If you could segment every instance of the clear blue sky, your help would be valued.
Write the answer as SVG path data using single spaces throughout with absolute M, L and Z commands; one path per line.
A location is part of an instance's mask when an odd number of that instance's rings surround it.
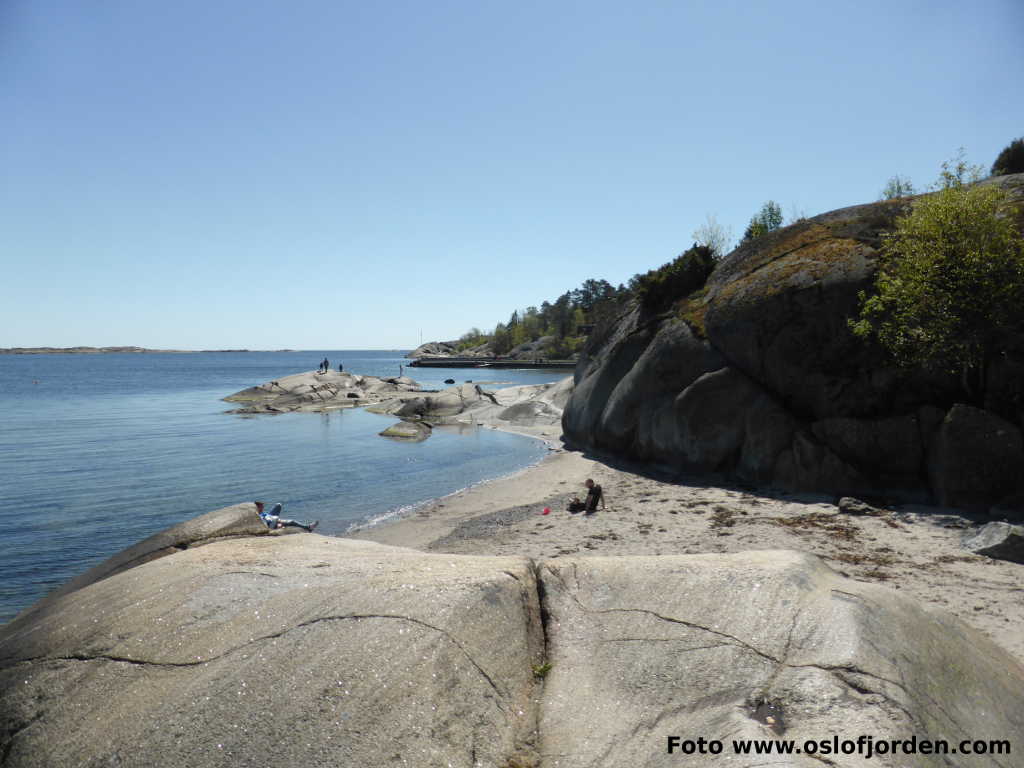
M 553 298 L 593 276 L 617 283 L 671 259 L 692 242 L 691 232 L 711 213 L 740 235 L 750 217 L 768 198 L 807 215 L 875 199 L 889 177 L 898 172 L 923 187 L 961 144 L 986 171 L 1001 148 L 1024 133 L 1024 1 L 958 0 L 559 2 L 300 0 L 0 0 L 0 346 L 137 345 L 170 348 L 402 348 L 504 321 L 512 310 Z

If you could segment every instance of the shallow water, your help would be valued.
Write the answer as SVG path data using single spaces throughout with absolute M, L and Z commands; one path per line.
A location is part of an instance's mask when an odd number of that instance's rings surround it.
M 540 459 L 547 450 L 539 441 L 486 429 L 438 430 L 424 443 L 401 443 L 376 436 L 395 419 L 355 410 L 246 418 L 225 414 L 233 406 L 219 399 L 255 383 L 314 368 L 324 356 L 355 373 L 392 377 L 407 362 L 400 352 L 310 351 L 283 353 L 235 353 L 0 356 L 0 518 L 4 531 L 0 546 L 5 578 L 0 583 L 0 622 L 8 620 L 57 585 L 129 545 L 171 525 L 213 509 L 256 498 L 284 502 L 286 517 L 321 520 L 322 533 L 341 534 L 354 524 L 385 516 L 483 480 L 515 471 Z M 424 388 L 441 388 L 445 378 L 495 381 L 497 386 L 558 380 L 565 372 L 405 368 Z

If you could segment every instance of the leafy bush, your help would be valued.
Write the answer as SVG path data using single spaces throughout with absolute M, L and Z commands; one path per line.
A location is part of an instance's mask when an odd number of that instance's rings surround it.
M 994 176 L 1020 173 L 1024 172 L 1024 138 L 1018 138 L 1012 142 L 1000 152 L 991 169 L 991 174 Z
M 715 258 L 713 250 L 705 245 L 698 245 L 691 248 L 672 261 L 655 270 L 651 270 L 637 279 L 636 292 L 642 307 L 646 312 L 654 313 L 664 310 L 675 301 L 685 297 L 703 287 L 715 266 Z
M 862 291 L 860 318 L 850 324 L 857 336 L 876 337 L 900 365 L 919 365 L 960 374 L 966 393 L 980 403 L 984 399 L 988 372 L 995 359 L 1017 345 L 1024 331 L 1024 240 L 1014 224 L 1006 191 L 992 185 L 966 185 L 958 181 L 964 175 L 944 165 L 943 179 L 949 185 L 915 203 L 910 214 L 897 220 L 895 230 L 884 237 L 874 294 L 869 297 Z

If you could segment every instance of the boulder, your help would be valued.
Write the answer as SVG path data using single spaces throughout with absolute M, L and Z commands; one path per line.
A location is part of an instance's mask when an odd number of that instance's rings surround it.
M 969 405 L 957 404 L 947 414 L 933 437 L 928 460 L 928 471 L 934 496 L 941 505 L 985 510 L 1021 488 L 1024 477 L 1024 442 L 1020 431 L 1016 426 L 994 414 Z
M 482 402 L 493 402 L 493 395 L 485 391 L 477 385 L 467 382 L 466 384 L 450 387 L 437 394 L 390 401 L 367 409 L 379 413 L 388 413 L 401 417 L 424 419 L 456 416 Z
M 988 639 L 944 612 L 926 610 L 889 588 L 843 579 L 809 554 L 776 551 L 671 557 L 577 557 L 546 561 L 541 567 L 550 669 L 546 677 L 539 729 L 541 754 L 555 756 L 560 768 L 591 766 L 811 766 L 912 765 L 918 768 L 947 768 L 946 755 L 915 755 L 909 762 L 840 755 L 740 758 L 732 751 L 732 739 L 790 740 L 855 739 L 861 734 L 883 739 L 1015 739 L 1024 731 L 1024 669 Z M 667 755 L 667 738 L 721 740 L 724 747 L 720 755 Z M 984 758 L 985 765 L 1010 767 L 1012 761 Z
M 561 413 L 550 406 L 542 402 L 534 400 L 515 404 L 504 409 L 496 416 L 500 420 L 523 426 L 531 426 L 556 422 Z
M 884 511 L 876 508 L 866 502 L 856 498 L 847 496 L 839 499 L 837 506 L 841 513 L 862 516 L 880 516 L 885 514 Z
M 1003 560 L 1024 564 L 1024 527 L 1012 525 L 1004 522 L 993 522 L 985 525 L 976 532 L 971 534 L 964 539 L 962 546 L 973 553 Z
M 430 437 L 432 430 L 429 424 L 419 421 L 400 421 L 377 434 L 381 436 L 401 441 L 416 442 L 421 442 Z

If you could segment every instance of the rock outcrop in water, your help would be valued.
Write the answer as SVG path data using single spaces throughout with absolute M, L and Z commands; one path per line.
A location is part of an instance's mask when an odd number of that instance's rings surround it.
M 906 209 L 907 201 L 895 200 L 843 209 L 808 219 L 740 246 L 718 265 L 701 291 L 677 298 L 669 309 L 632 302 L 616 323 L 593 334 L 575 372 L 576 389 L 564 412 L 563 428 L 571 444 L 689 471 L 723 472 L 748 483 L 790 490 L 859 495 L 882 494 L 921 500 L 929 496 L 941 504 L 986 508 L 1013 494 L 1024 477 L 1024 452 L 1020 428 L 1024 356 L 1003 359 L 992 373 L 986 410 L 956 404 L 959 383 L 943 376 L 895 369 L 878 349 L 853 337 L 846 322 L 858 312 L 858 292 L 871 286 L 882 235 Z M 1024 174 L 992 180 L 1007 189 L 1024 218 Z
M 229 412 L 240 414 L 282 413 L 289 412 L 320 412 L 335 409 L 363 406 L 419 390 L 419 384 L 407 377 L 380 378 L 330 370 L 325 373 L 311 371 L 287 376 L 246 389 L 225 397 L 225 401 L 243 403 L 247 405 Z
M 0 763 L 6 768 L 69 765 L 194 766 L 297 765 L 545 767 L 679 765 L 680 755 L 666 755 L 667 737 L 722 739 L 723 754 L 701 756 L 701 766 L 737 766 L 731 739 L 883 739 L 1010 740 L 1015 749 L 1024 731 L 1024 671 L 1008 654 L 946 613 L 925 611 L 892 590 L 841 578 L 811 556 L 783 551 L 669 557 L 565 558 L 535 563 L 525 558 L 440 555 L 316 535 L 260 536 L 210 540 L 59 595 L 0 629 Z M 899 762 L 922 768 L 947 768 L 947 757 L 918 755 Z M 804 766 L 821 764 L 807 756 L 774 756 L 757 764 Z M 220 511 L 244 527 L 256 516 L 253 504 Z M 827 755 L 829 764 L 846 768 L 862 765 L 862 756 Z M 1013 757 L 993 754 L 978 765 L 1011 768 Z

